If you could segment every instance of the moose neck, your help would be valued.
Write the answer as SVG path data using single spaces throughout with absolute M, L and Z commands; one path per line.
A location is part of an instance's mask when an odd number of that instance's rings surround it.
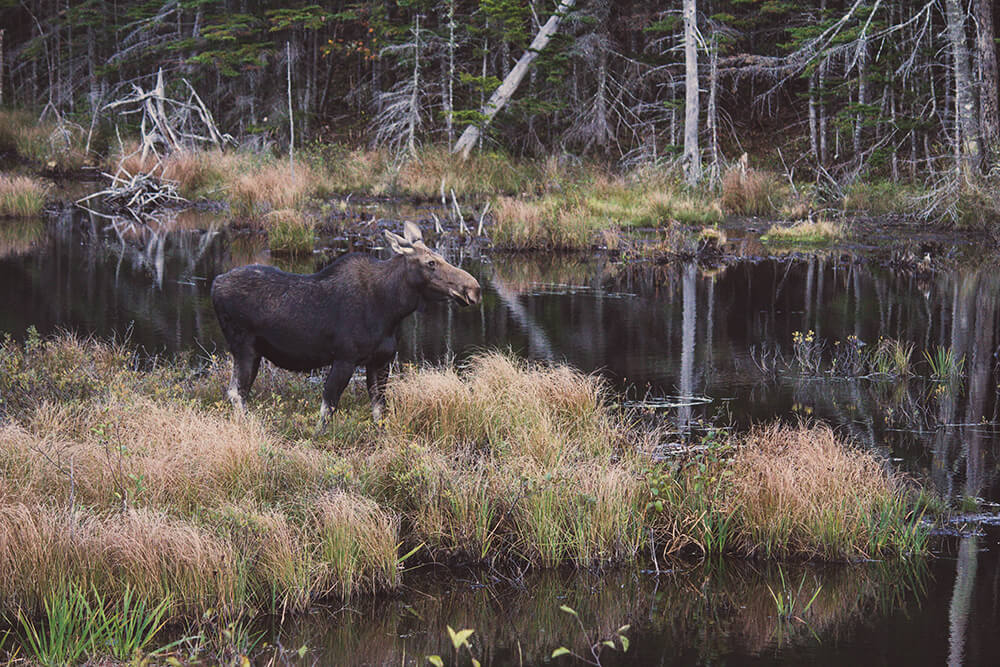
M 409 270 L 405 256 L 397 255 L 381 264 L 378 279 L 373 282 L 373 295 L 378 303 L 382 305 L 382 312 L 390 321 L 393 328 L 404 318 L 416 310 L 419 306 L 422 298 L 417 289 L 410 285 L 407 274 Z

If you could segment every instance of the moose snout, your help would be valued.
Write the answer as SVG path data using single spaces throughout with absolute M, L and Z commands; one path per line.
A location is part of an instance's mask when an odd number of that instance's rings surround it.
M 464 291 L 465 300 L 470 305 L 478 305 L 481 301 L 481 286 L 477 283 L 466 287 Z

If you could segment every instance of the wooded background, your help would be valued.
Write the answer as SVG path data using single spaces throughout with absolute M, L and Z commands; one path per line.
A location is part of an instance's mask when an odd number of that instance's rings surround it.
M 133 83 L 148 89 L 161 67 L 168 86 L 181 91 L 187 78 L 209 106 L 221 128 L 251 145 L 283 148 L 288 139 L 287 66 L 291 64 L 291 93 L 296 132 L 308 137 L 411 151 L 426 143 L 454 145 L 470 124 L 475 145 L 525 156 L 560 154 L 596 157 L 626 166 L 652 160 L 682 159 L 692 182 L 712 174 L 744 152 L 796 169 L 850 177 L 876 175 L 906 180 L 949 170 L 974 174 L 990 170 L 999 132 L 994 3 L 989 0 L 912 0 L 839 1 L 730 0 L 622 1 L 600 0 L 415 0 L 307 3 L 188 0 L 132 2 L 88 0 L 0 0 L 2 104 L 49 114 L 86 116 L 129 94 Z M 527 55 L 524 79 L 504 98 L 501 84 Z M 557 25 L 546 37 L 544 28 L 555 16 Z

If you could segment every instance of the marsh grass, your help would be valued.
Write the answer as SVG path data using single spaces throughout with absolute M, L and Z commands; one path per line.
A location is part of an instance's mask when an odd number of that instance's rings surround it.
M 638 182 L 633 179 L 600 177 L 584 185 L 533 199 L 500 197 L 494 202 L 494 224 L 490 230 L 492 240 L 497 247 L 517 250 L 540 249 L 586 249 L 598 242 L 600 233 L 618 229 L 670 227 L 677 224 L 700 225 L 714 224 L 721 220 L 721 212 L 717 204 L 707 198 L 683 191 L 678 185 L 658 187 L 658 182 Z
M 922 208 L 921 199 L 926 196 L 926 192 L 922 187 L 889 181 L 859 182 L 846 187 L 843 207 L 846 212 L 876 216 L 895 214 L 910 214 L 919 212 Z
M 789 198 L 789 187 L 778 174 L 761 170 L 734 168 L 724 174 L 722 184 L 721 205 L 726 212 L 738 215 L 753 216 L 769 216 L 781 209 Z
M 770 243 L 781 245 L 797 244 L 816 245 L 831 243 L 844 238 L 845 232 L 843 225 L 827 220 L 817 220 L 815 221 L 799 221 L 789 226 L 779 225 L 772 225 L 766 234 L 762 236 L 760 240 Z
M 794 427 L 774 425 L 753 430 L 743 439 L 732 460 L 732 508 L 739 513 L 744 529 L 739 539 L 743 550 L 767 556 L 788 556 L 800 554 L 832 559 L 874 558 L 893 553 L 921 552 L 923 546 L 919 518 L 910 509 L 907 488 L 899 478 L 888 473 L 874 457 L 839 441 L 828 426 Z
M 0 217 L 27 217 L 40 215 L 43 209 L 49 189 L 45 182 L 39 179 L 26 176 L 13 176 L 0 173 Z
M 267 230 L 269 247 L 271 252 L 277 254 L 285 254 L 294 256 L 311 254 L 315 245 L 315 234 L 313 220 L 292 209 L 280 209 L 271 212 L 264 216 L 265 226 Z
M 45 340 L 32 333 L 23 345 L 8 340 L 0 346 L 0 393 L 7 422 L 0 426 L 0 577 L 7 583 L 3 605 L 44 627 L 45 605 L 75 585 L 90 603 L 147 617 L 165 600 L 169 617 L 194 617 L 211 608 L 231 620 L 257 611 L 303 611 L 322 599 L 370 595 L 400 586 L 402 565 L 429 561 L 493 566 L 598 568 L 643 559 L 652 536 L 659 549 L 766 556 L 831 558 L 882 557 L 922 550 L 922 534 L 900 485 L 874 458 L 839 441 L 825 427 L 761 428 L 742 438 L 716 437 L 697 454 L 674 465 L 655 463 L 650 455 L 662 436 L 615 407 L 604 381 L 559 364 L 533 364 L 502 353 L 482 353 L 455 367 L 406 367 L 389 382 L 387 412 L 381 424 L 372 424 L 364 390 L 349 390 L 329 434 L 313 436 L 319 388 L 306 377 L 264 367 L 245 415 L 234 415 L 223 394 L 229 373 L 228 361 L 186 359 L 167 364 L 139 359 L 127 345 L 60 336 Z M 131 623 L 130 637 L 141 636 L 154 625 Z
M 50 121 L 41 122 L 32 114 L 20 111 L 0 110 L 0 152 L 10 151 L 23 158 L 47 169 L 59 171 L 78 169 L 85 164 L 87 157 L 85 153 L 86 133 L 82 127 L 67 120 L 58 123 Z

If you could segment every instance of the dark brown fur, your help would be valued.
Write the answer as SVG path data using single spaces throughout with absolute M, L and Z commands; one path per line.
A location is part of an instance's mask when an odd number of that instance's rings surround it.
M 403 319 L 418 308 L 422 300 L 452 299 L 466 306 L 480 302 L 480 285 L 471 275 L 453 266 L 421 243 L 419 229 L 407 222 L 405 239 L 386 233 L 396 254 L 392 259 L 382 261 L 365 254 L 354 253 L 343 256 L 319 272 L 309 275 L 287 273 L 271 267 L 256 265 L 239 267 L 217 277 L 212 286 L 212 302 L 233 357 L 234 368 L 228 395 L 237 406 L 243 406 L 258 371 L 262 356 L 281 368 L 302 371 L 331 366 L 324 385 L 321 421 L 329 410 L 335 408 L 356 367 L 365 366 L 374 416 L 378 420 L 384 401 L 384 390 L 389 365 L 396 353 L 398 328 Z

